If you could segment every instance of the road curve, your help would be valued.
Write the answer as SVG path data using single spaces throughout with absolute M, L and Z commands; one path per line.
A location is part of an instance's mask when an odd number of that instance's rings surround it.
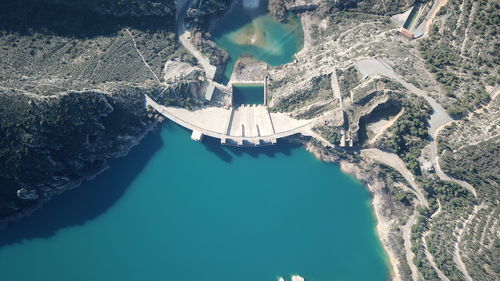
M 191 34 L 186 28 L 185 23 L 186 13 L 188 9 L 193 5 L 194 0 L 189 0 L 185 6 L 180 13 L 177 24 L 177 31 L 179 38 L 179 40 L 184 47 L 195 57 L 202 66 L 206 73 L 206 77 L 210 80 L 214 80 L 217 69 L 217 67 L 211 65 L 209 59 L 205 58 L 202 53 L 198 50 L 196 48 L 191 42 Z

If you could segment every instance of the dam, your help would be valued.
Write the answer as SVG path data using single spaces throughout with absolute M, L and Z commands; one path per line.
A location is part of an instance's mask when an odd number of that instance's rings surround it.
M 225 145 L 248 146 L 254 146 L 271 145 L 276 143 L 278 139 L 287 137 L 299 134 L 308 136 L 312 136 L 313 132 L 311 130 L 312 122 L 309 120 L 296 120 L 283 113 L 270 113 L 264 105 L 245 105 L 228 109 L 221 107 L 213 107 L 209 106 L 193 110 L 189 110 L 181 108 L 164 106 L 157 103 L 146 95 L 146 104 L 154 109 L 170 120 L 192 131 L 192 140 L 200 141 L 206 136 L 218 139 Z
M 278 139 L 296 135 L 313 136 L 312 125 L 315 120 L 299 120 L 282 113 L 270 113 L 267 107 L 268 95 L 268 65 L 275 66 L 293 61 L 294 54 L 303 46 L 302 27 L 299 20 L 293 14 L 287 24 L 278 23 L 267 12 L 267 1 L 251 0 L 240 2 L 240 7 L 229 12 L 216 24 L 214 32 L 215 42 L 229 54 L 229 59 L 223 71 L 210 64 L 210 60 L 191 43 L 191 34 L 185 24 L 186 12 L 194 1 L 186 1 L 183 11 L 178 16 L 178 33 L 181 44 L 194 56 L 205 71 L 205 92 L 206 106 L 190 110 L 159 104 L 147 95 L 145 103 L 170 120 L 192 131 L 192 140 L 201 141 L 206 136 L 219 139 L 221 144 L 240 146 L 259 146 L 276 144 Z M 222 100 L 223 107 L 214 103 L 214 99 Z M 221 73 L 220 84 L 217 78 Z

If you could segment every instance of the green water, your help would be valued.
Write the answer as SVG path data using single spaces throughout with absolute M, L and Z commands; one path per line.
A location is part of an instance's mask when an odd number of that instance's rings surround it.
M 264 87 L 261 85 L 252 85 L 244 84 L 238 85 L 233 84 L 233 104 L 237 106 L 237 105 L 248 104 L 264 104 Z
M 295 15 L 291 13 L 287 24 L 279 23 L 267 13 L 267 1 L 260 1 L 260 5 L 256 9 L 236 8 L 222 18 L 216 25 L 213 35 L 214 39 L 218 46 L 227 51 L 230 56 L 222 77 L 223 82 L 229 81 L 235 62 L 242 56 L 250 56 L 256 59 L 267 63 L 272 66 L 284 64 L 293 61 L 293 56 L 303 47 L 303 31 L 300 21 Z
M 365 188 L 351 177 L 341 173 L 337 166 L 318 161 L 302 148 L 285 144 L 264 148 L 244 149 L 221 147 L 218 141 L 195 142 L 189 140 L 191 134 L 175 125 L 167 124 L 161 131 L 151 134 L 127 156 L 112 163 L 110 169 L 79 188 L 65 193 L 51 202 L 44 210 L 0 232 L 0 281 L 126 281 L 161 280 L 184 281 L 275 281 L 277 276 L 298 273 L 310 281 L 384 281 L 389 277 L 381 246 L 375 234 L 375 221 L 371 214 L 370 197 Z

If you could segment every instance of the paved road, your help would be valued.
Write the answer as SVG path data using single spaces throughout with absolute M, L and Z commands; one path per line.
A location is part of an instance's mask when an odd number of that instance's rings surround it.
M 393 168 L 401 174 L 411 186 L 415 195 L 417 196 L 417 198 L 423 206 L 428 207 L 428 202 L 426 198 L 425 193 L 418 185 L 415 181 L 413 175 L 407 168 L 404 162 L 396 154 L 383 151 L 378 149 L 373 148 L 371 149 L 362 149 L 360 152 L 362 156 L 370 158 L 374 160 L 379 161 Z
M 336 71 L 335 67 L 332 72 L 331 81 L 331 85 L 334 96 L 334 97 L 338 99 L 339 103 L 341 108 L 343 108 L 343 102 L 341 94 L 340 88 Z
M 217 69 L 215 66 L 211 65 L 208 59 L 204 57 L 202 53 L 196 49 L 196 48 L 191 42 L 190 37 L 191 39 L 191 34 L 186 28 L 185 23 L 186 13 L 188 9 L 193 5 L 194 0 L 190 0 L 185 6 L 182 10 L 179 16 L 178 21 L 178 25 L 177 32 L 181 43 L 198 61 L 204 69 L 206 73 L 206 77 L 211 80 L 213 80 L 215 76 Z
M 439 163 L 438 146 L 436 139 L 439 134 L 440 130 L 453 122 L 454 121 L 449 122 L 444 124 L 437 128 L 432 136 L 432 140 L 430 144 L 431 145 L 430 154 L 431 161 L 435 171 L 438 176 L 441 180 L 454 182 L 460 185 L 472 193 L 477 198 L 477 193 L 474 187 L 470 184 L 464 181 L 459 180 L 451 177 L 444 173 L 441 168 Z
M 430 143 L 431 147 L 430 155 L 430 159 L 438 177 L 442 180 L 455 182 L 468 190 L 476 196 L 476 192 L 474 187 L 466 182 L 455 179 L 450 177 L 443 172 L 439 164 L 439 159 L 436 138 L 440 130 L 448 124 L 450 124 L 453 120 L 448 114 L 445 109 L 424 91 L 418 88 L 412 84 L 407 82 L 394 72 L 392 68 L 387 63 L 382 60 L 371 58 L 363 59 L 356 62 L 356 67 L 361 74 L 365 76 L 377 75 L 382 75 L 393 79 L 397 81 L 410 91 L 415 94 L 422 97 L 428 101 L 432 108 L 433 112 L 430 117 L 429 124 L 429 134 L 432 138 Z
M 283 138 L 298 134 L 311 136 L 311 132 L 312 120 L 296 120 L 284 114 L 274 113 L 270 113 L 271 122 L 276 130 L 267 130 L 268 135 L 253 136 L 232 135 L 227 132 L 227 122 L 231 115 L 231 110 L 217 107 L 211 107 L 193 111 L 175 107 L 168 107 L 159 104 L 146 95 L 146 104 L 152 107 L 161 114 L 176 123 L 190 130 L 200 132 L 204 135 L 223 140 L 232 140 L 239 143 L 244 141 L 258 145 L 261 140 L 265 144 L 271 143 L 277 139 Z
M 412 84 L 407 82 L 394 72 L 392 68 L 385 62 L 378 59 L 370 58 L 368 59 L 363 59 L 356 62 L 356 66 L 359 72 L 364 76 L 381 75 L 391 78 L 402 84 L 406 88 L 413 93 L 423 98 L 428 101 L 432 108 L 433 112 L 429 121 L 430 128 L 429 129 L 429 134 L 433 135 L 436 129 L 442 125 L 448 122 L 452 121 L 452 119 L 448 114 L 445 109 L 424 91 L 416 87 Z
M 404 244 L 406 259 L 411 271 L 412 280 L 417 281 L 422 279 L 424 278 L 418 278 L 421 276 L 419 271 L 414 262 L 413 263 L 414 254 L 412 250 L 411 235 L 411 230 L 412 226 L 416 223 L 419 213 L 415 210 L 411 216 L 409 218 L 407 222 L 402 228 L 402 235 L 404 242 Z

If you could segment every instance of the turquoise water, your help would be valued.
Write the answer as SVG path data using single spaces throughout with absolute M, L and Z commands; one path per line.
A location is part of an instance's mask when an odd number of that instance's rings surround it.
M 264 87 L 261 85 L 246 85 L 248 84 L 237 85 L 233 84 L 233 105 L 250 104 L 264 104 Z
M 293 56 L 303 47 L 303 31 L 300 21 L 294 14 L 290 14 L 288 22 L 284 24 L 278 22 L 267 13 L 267 1 L 262 0 L 257 8 L 238 8 L 233 10 L 222 18 L 215 26 L 213 37 L 218 46 L 227 51 L 230 56 L 222 77 L 223 82 L 229 81 L 235 62 L 242 56 L 249 56 L 273 66 L 284 64 L 293 61 Z
M 319 161 L 302 148 L 285 144 L 264 148 L 242 149 L 222 147 L 217 141 L 208 140 L 202 144 L 189 140 L 191 134 L 175 125 L 167 124 L 161 131 L 151 134 L 127 156 L 110 164 L 111 168 L 93 180 L 52 200 L 45 209 L 5 230 L 0 231 L 0 281 L 137 281 L 142 280 L 203 281 L 275 281 L 278 275 L 288 276 L 296 272 L 310 281 L 382 281 L 389 278 L 384 254 L 375 233 L 375 222 L 371 212 L 369 192 L 358 182 L 341 172 L 337 166 Z

